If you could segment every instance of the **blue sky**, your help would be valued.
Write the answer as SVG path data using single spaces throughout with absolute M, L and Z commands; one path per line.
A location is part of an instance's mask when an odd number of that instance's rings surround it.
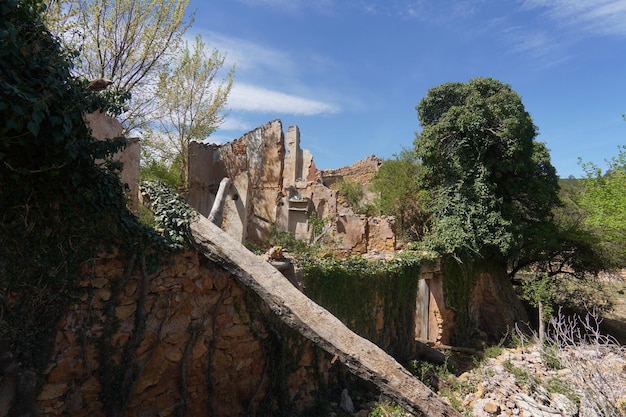
M 583 175 L 577 158 L 604 165 L 604 160 L 618 154 L 618 146 L 626 144 L 626 122 L 621 118 L 626 111 L 626 0 L 248 0 L 192 0 L 188 9 L 197 11 L 191 34 L 200 34 L 210 47 L 218 49 L 227 56 L 227 65 L 236 64 L 235 82 L 228 104 L 229 114 L 226 122 L 210 139 L 216 142 L 229 141 L 271 120 L 281 119 L 285 130 L 289 125 L 298 125 L 301 132 L 301 146 L 312 151 L 317 168 L 339 168 L 371 155 L 388 158 L 412 145 L 416 132 L 420 129 L 415 107 L 431 87 L 454 81 L 465 82 L 474 77 L 492 77 L 509 84 L 521 97 L 539 130 L 538 140 L 546 142 L 560 177 Z

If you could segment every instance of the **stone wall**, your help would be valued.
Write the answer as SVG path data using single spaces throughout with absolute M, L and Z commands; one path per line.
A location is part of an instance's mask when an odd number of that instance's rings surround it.
M 450 345 L 453 327 L 454 312 L 445 305 L 443 289 L 443 275 L 439 261 L 423 261 L 420 266 L 408 268 L 405 273 L 391 277 L 392 275 L 380 276 L 358 273 L 356 277 L 349 271 L 345 273 L 332 272 L 327 275 L 322 271 L 316 270 L 310 277 L 298 270 L 292 279 L 307 296 L 330 311 L 359 335 L 368 339 L 399 360 L 416 357 L 416 341 L 435 345 Z M 336 271 L 340 271 L 344 268 L 340 266 Z
M 224 218 L 223 229 L 234 238 L 242 242 L 246 240 L 262 241 L 268 237 L 272 227 L 276 222 L 276 204 L 281 199 L 283 186 L 283 171 L 285 155 L 284 137 L 281 121 L 275 120 L 260 127 L 231 142 L 221 145 L 192 142 L 189 147 L 189 187 L 188 200 L 191 206 L 205 216 L 209 215 L 220 181 L 226 176 L 234 182 L 230 188 L 224 209 Z
M 138 209 L 138 186 L 140 163 L 140 156 L 141 152 L 139 139 L 135 138 L 130 138 L 126 148 L 113 156 L 114 160 L 122 162 L 123 166 L 123 170 L 120 174 L 122 183 L 128 186 L 129 207 L 134 211 Z M 92 131 L 93 137 L 101 141 L 112 139 L 124 136 L 124 129 L 120 122 L 107 114 L 96 111 L 85 115 L 85 119 Z
M 131 262 L 115 255 L 99 257 L 86 267 L 82 294 L 59 323 L 53 359 L 44 375 L 45 381 L 37 402 L 41 416 L 102 416 L 115 409 L 127 416 L 223 416 L 272 415 L 275 410 L 292 410 L 296 416 L 320 400 L 326 400 L 331 359 L 327 354 L 277 321 L 253 293 L 239 285 L 230 273 L 202 258 L 195 252 L 188 252 L 166 260 L 155 273 L 142 274 L 140 260 L 136 260 L 130 272 Z
M 340 168 L 323 170 L 321 173 L 324 185 L 329 187 L 343 180 L 348 179 L 352 180 L 360 184 L 364 184 L 369 183 L 378 171 L 382 162 L 382 160 L 374 155 L 368 157 L 356 162 L 352 165 Z
M 374 250 L 389 253 L 395 250 L 395 224 L 392 218 L 383 216 L 374 218 L 355 214 L 351 208 L 340 204 L 337 191 L 329 188 L 334 182 L 349 178 L 362 183 L 370 181 L 380 166 L 382 160 L 372 156 L 342 169 L 321 171 L 315 167 L 312 154 L 308 150 L 300 148 L 300 132 L 297 126 L 289 127 L 285 136 L 280 120 L 274 120 L 231 142 L 222 145 L 194 143 L 190 144 L 189 183 L 188 202 L 205 217 L 211 210 L 220 181 L 227 176 L 233 181 L 224 209 L 224 221 L 220 227 L 238 241 L 250 240 L 259 243 L 267 239 L 273 227 L 294 233 L 297 238 L 308 242 L 311 237 L 308 219 L 314 213 L 320 218 L 330 218 L 336 249 L 344 253 L 361 254 Z

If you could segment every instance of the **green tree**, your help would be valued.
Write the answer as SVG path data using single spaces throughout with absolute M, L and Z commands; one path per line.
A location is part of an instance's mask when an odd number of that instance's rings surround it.
M 159 103 L 159 125 L 148 145 L 156 149 L 157 154 L 166 161 L 179 161 L 182 184 L 187 184 L 188 164 L 189 157 L 188 148 L 191 141 L 203 141 L 223 123 L 225 117 L 223 110 L 232 86 L 234 74 L 234 66 L 224 78 L 218 81 L 218 74 L 223 66 L 225 58 L 217 49 L 207 52 L 206 46 L 198 35 L 191 49 L 186 41 L 173 62 L 173 68 L 161 73 L 156 93 Z
M 582 181 L 582 190 L 574 197 L 576 201 L 587 214 L 584 220 L 585 225 L 589 227 L 601 240 L 601 246 L 610 260 L 611 266 L 619 268 L 626 266 L 626 147 L 620 147 L 618 155 L 607 161 L 609 167 L 605 170 L 590 162 L 582 164 L 587 176 Z
M 396 218 L 398 235 L 408 240 L 420 240 L 423 236 L 423 230 L 427 217 L 422 208 L 422 199 L 426 197 L 420 194 L 418 180 L 420 165 L 414 150 L 405 149 L 399 154 L 384 161 L 372 181 L 372 190 L 378 193 L 378 197 L 375 203 L 378 210 L 381 214 L 392 215 Z
M 537 131 L 518 94 L 508 85 L 490 78 L 475 78 L 466 83 L 448 83 L 431 89 L 416 108 L 422 129 L 415 139 L 416 152 L 422 163 L 420 183 L 430 195 L 427 208 L 430 214 L 430 225 L 422 245 L 464 265 L 463 270 L 471 272 L 463 279 L 472 280 L 471 289 L 482 292 L 479 298 L 476 293 L 469 297 L 467 306 L 456 306 L 461 315 L 468 314 L 479 327 L 493 337 L 498 337 L 518 321 L 525 319 L 525 313 L 514 292 L 507 273 L 508 261 L 526 251 L 540 250 L 542 238 L 555 232 L 552 210 L 558 205 L 558 179 L 544 144 L 535 141 Z
M 338 194 L 343 197 L 348 206 L 349 206 L 357 213 L 361 211 L 361 203 L 363 199 L 365 193 L 364 192 L 363 185 L 356 181 L 350 178 L 344 178 L 339 184 L 338 190 Z
M 75 61 L 74 74 L 88 80 L 103 78 L 113 81 L 111 88 L 113 94 L 132 93 L 132 99 L 127 103 L 126 112 L 121 115 L 121 121 L 130 130 L 147 128 L 153 117 L 156 84 L 160 73 L 167 66 L 189 25 L 185 18 L 185 13 L 190 0 L 47 0 L 46 22 L 53 32 L 63 39 L 69 48 L 79 51 L 81 56 Z

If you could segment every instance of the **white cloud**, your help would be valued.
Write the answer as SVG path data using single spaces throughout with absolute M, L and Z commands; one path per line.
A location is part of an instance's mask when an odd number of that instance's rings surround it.
M 234 117 L 230 115 L 227 115 L 224 121 L 220 126 L 219 129 L 228 131 L 229 130 L 250 130 L 254 127 L 249 122 L 238 117 Z
M 525 53 L 529 53 L 536 57 L 542 57 L 550 55 L 554 52 L 555 46 L 554 41 L 550 35 L 542 31 L 534 31 L 530 32 L 525 28 L 515 26 L 507 28 L 502 31 L 505 40 L 512 45 L 512 50 L 516 52 Z
M 209 31 L 203 31 L 202 36 L 209 42 L 211 47 L 217 48 L 220 52 L 226 55 L 226 66 L 236 65 L 236 71 L 239 72 L 279 71 L 284 74 L 287 73 L 293 73 L 296 69 L 292 59 L 289 53 L 265 46 L 254 42 Z
M 288 94 L 281 92 L 247 84 L 235 84 L 230 94 L 228 104 L 233 110 L 238 110 L 262 113 L 276 113 L 296 115 L 313 115 L 335 113 L 339 111 L 339 107 L 333 104 Z
M 581 31 L 603 35 L 618 36 L 622 37 L 626 36 L 626 0 L 525 0 L 523 4 L 524 8 L 531 9 L 538 8 L 545 9 L 546 16 L 560 25 L 565 26 Z
M 335 0 L 239 0 L 239 2 L 252 6 L 263 7 L 268 7 L 280 10 L 284 12 L 298 12 L 307 9 L 314 9 L 322 12 L 326 12 L 333 7 Z

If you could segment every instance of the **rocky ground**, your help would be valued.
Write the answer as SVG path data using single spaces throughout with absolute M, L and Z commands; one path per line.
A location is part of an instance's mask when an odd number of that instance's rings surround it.
M 485 360 L 480 367 L 459 376 L 457 380 L 476 387 L 475 391 L 467 393 L 461 400 L 461 409 L 469 411 L 469 415 L 477 417 L 504 416 L 572 417 L 613 416 L 626 415 L 626 353 L 623 349 L 592 346 L 558 352 L 552 351 L 542 352 L 537 344 L 529 347 L 507 350 L 498 357 Z M 567 357 L 560 364 L 556 354 L 561 354 Z M 455 393 L 450 398 L 459 399 Z
M 541 349 L 538 344 L 525 345 L 514 349 L 502 349 L 496 357 L 475 361 L 472 369 L 458 375 L 440 370 L 427 375 L 426 383 L 430 384 L 442 397 L 461 412 L 464 416 L 487 417 L 531 416 L 536 417 L 609 417 L 626 416 L 626 350 L 623 346 L 601 343 L 590 343 L 583 346 L 560 349 Z M 334 404 L 330 416 L 336 417 L 351 416 L 365 417 L 370 416 L 407 417 L 412 416 L 380 398 L 377 402 L 359 402 L 359 394 L 354 393 L 355 399 L 350 398 L 350 394 L 345 390 L 340 401 Z
M 593 315 L 577 320 L 560 316 L 549 326 L 551 337 L 547 344 L 553 348 L 543 348 L 534 340 L 520 338 L 518 348 L 493 348 L 485 350 L 482 355 L 451 355 L 450 362 L 454 364 L 446 369 L 425 363 L 415 364 L 413 371 L 423 381 L 465 416 L 484 417 L 532 416 L 537 417 L 626 417 L 626 296 L 626 271 L 620 271 L 620 276 L 601 279 L 592 289 L 584 288 L 586 293 L 592 292 L 612 308 L 604 313 L 601 325 L 595 322 Z M 375 399 L 353 392 L 346 392 L 332 407 L 331 417 L 357 416 L 362 417 L 410 417 L 412 416 L 382 397 Z M 604 336 L 608 330 L 613 336 Z M 601 305 L 596 299 L 594 305 Z

